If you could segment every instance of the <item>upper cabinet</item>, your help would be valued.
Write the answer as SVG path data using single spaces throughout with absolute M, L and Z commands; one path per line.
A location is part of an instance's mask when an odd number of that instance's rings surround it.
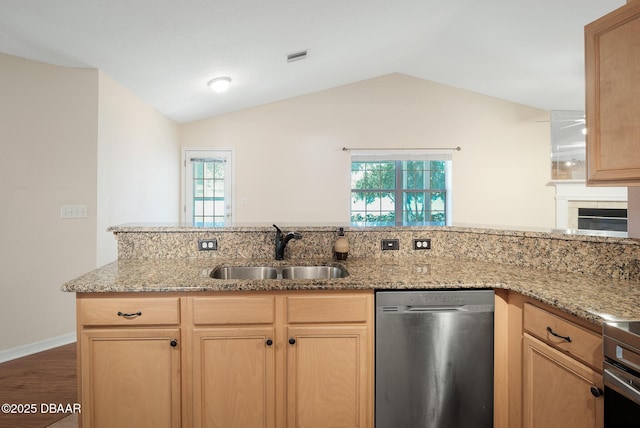
M 627 4 L 590 24 L 585 27 L 586 79 L 587 169 L 587 185 L 624 186 L 640 186 L 640 0 L 630 0 Z

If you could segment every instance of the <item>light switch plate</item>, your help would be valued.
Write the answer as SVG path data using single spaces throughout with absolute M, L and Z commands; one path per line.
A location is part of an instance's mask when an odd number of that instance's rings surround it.
M 70 219 L 87 218 L 88 213 L 88 209 L 87 205 L 62 205 L 60 209 L 60 218 L 65 219 Z
M 382 239 L 381 242 L 381 248 L 383 251 L 386 250 L 399 250 L 399 239 Z

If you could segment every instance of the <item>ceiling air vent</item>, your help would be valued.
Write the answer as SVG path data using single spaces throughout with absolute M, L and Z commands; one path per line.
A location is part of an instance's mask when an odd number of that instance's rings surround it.
M 308 54 L 308 50 L 302 50 L 304 51 L 300 51 L 293 53 L 287 55 L 287 62 L 292 62 L 304 59 L 306 58 Z

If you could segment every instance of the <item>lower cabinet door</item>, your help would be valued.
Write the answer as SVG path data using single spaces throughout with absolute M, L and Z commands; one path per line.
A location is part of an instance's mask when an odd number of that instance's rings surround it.
M 368 403 L 371 399 L 368 383 L 368 365 L 367 326 L 319 326 L 317 327 L 288 327 L 287 335 L 287 428 L 325 428 L 329 427 L 352 428 L 367 428 Z
M 193 333 L 193 428 L 275 428 L 275 350 L 276 346 L 273 327 L 262 328 L 209 328 L 195 329 Z
M 524 335 L 523 396 L 523 428 L 568 428 L 572 427 L 589 428 L 602 428 L 604 404 L 601 394 L 603 387 L 602 375 L 567 355 L 526 334 Z
M 80 359 L 82 379 L 81 391 L 82 403 L 82 421 L 85 428 L 143 427 L 156 428 L 176 428 L 181 426 L 181 412 L 180 329 L 132 329 L 114 328 L 84 330 L 81 334 L 81 354 Z

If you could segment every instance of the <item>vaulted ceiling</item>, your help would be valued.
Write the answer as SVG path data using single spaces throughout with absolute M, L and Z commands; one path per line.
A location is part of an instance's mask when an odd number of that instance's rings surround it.
M 271 0 L 0 0 L 0 52 L 62 66 L 98 68 L 162 113 L 180 123 L 289 98 L 390 73 L 398 72 L 547 110 L 579 110 L 584 108 L 583 26 L 624 4 L 626 0 L 540 0 L 530 1 L 498 0 Z M 214 94 L 205 84 L 218 75 L 232 77 L 232 86 L 225 94 Z M 287 63 L 286 55 L 308 49 L 307 59 Z

